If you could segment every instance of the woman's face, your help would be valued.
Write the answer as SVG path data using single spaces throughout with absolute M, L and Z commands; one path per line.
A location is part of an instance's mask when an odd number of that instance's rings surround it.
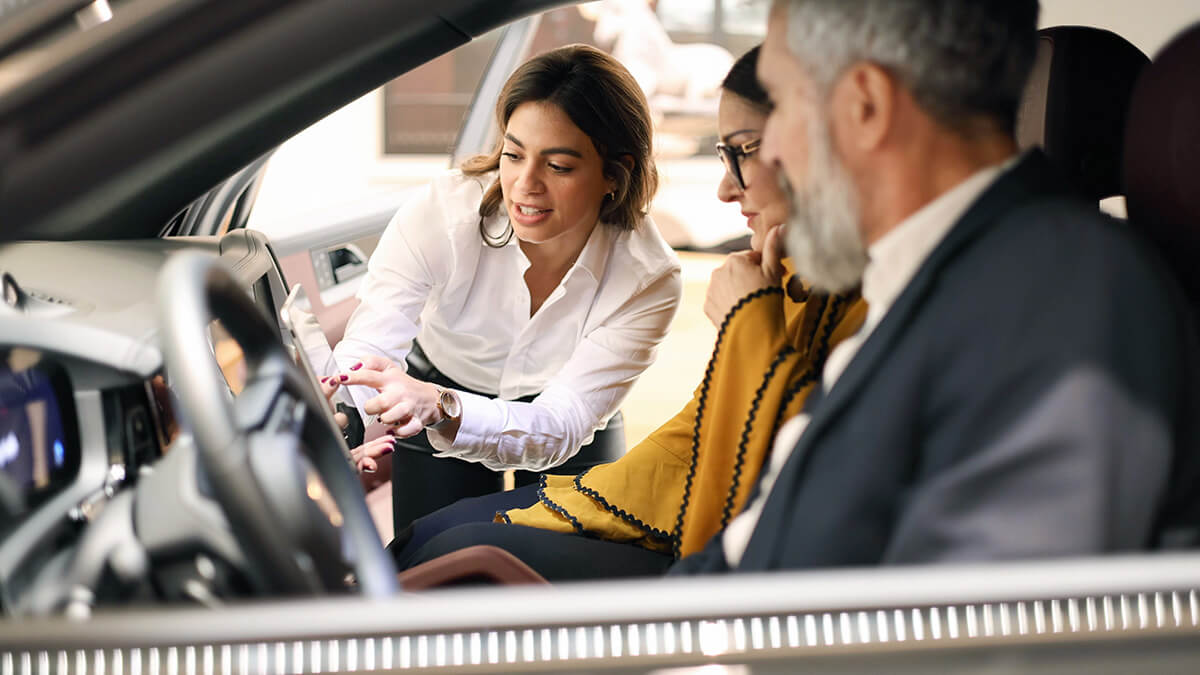
M 528 244 L 551 244 L 579 253 L 597 221 L 605 195 L 613 188 L 612 182 L 603 175 L 603 162 L 590 138 L 572 122 L 558 106 L 544 102 L 528 102 L 516 107 L 505 130 L 499 169 L 504 202 L 517 239 Z
M 737 202 L 751 232 L 751 247 L 756 251 L 761 251 L 765 235 L 774 226 L 785 222 L 790 211 L 787 197 L 779 187 L 774 169 L 761 161 L 758 151 L 740 158 L 741 173 L 746 186 L 743 191 L 727 169 L 718 186 L 718 199 L 727 202 Z M 722 91 L 718 111 L 718 132 L 721 141 L 727 145 L 738 146 L 761 139 L 767 116 L 743 98 L 728 91 Z

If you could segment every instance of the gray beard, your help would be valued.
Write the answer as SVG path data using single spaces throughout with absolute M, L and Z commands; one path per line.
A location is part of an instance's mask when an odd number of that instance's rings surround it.
M 845 292 L 859 285 L 869 258 L 859 231 L 860 212 L 854 185 L 832 149 L 824 120 L 815 117 L 809 121 L 809 165 L 805 183 L 794 189 L 781 169 L 777 174 L 780 185 L 790 201 L 790 214 L 785 231 L 785 246 L 798 276 L 818 289 L 833 293 Z

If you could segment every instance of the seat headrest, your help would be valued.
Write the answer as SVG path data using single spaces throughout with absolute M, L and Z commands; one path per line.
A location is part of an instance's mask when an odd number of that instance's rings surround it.
M 1090 27 L 1064 26 L 1040 30 L 1035 62 L 1018 112 L 1016 136 L 1021 149 L 1040 146 L 1055 165 L 1077 185 L 1084 195 L 1097 200 L 1120 193 L 1121 157 L 1128 105 L 1136 79 L 1149 60 L 1139 49 L 1115 33 Z
M 1124 185 L 1130 221 L 1158 244 L 1171 263 L 1193 302 L 1200 298 L 1200 138 L 1200 23 L 1176 37 L 1164 48 L 1138 81 L 1128 118 L 1124 154 Z

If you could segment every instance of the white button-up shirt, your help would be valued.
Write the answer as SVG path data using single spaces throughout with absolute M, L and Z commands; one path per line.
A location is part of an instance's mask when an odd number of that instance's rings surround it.
M 859 331 L 839 344 L 830 354 L 822 370 L 823 390 L 828 392 L 923 263 L 970 206 L 1002 173 L 1017 161 L 1013 158 L 1004 163 L 979 170 L 909 216 L 869 248 L 869 261 L 863 273 L 862 296 L 868 306 L 867 316 Z M 803 412 L 779 427 L 758 496 L 726 528 L 721 542 L 728 567 L 736 567 L 745 551 L 771 489 L 809 423 L 809 416 Z
M 603 224 L 597 225 L 578 258 L 537 312 L 530 317 L 530 295 L 523 276 L 530 264 L 515 237 L 499 249 L 486 245 L 481 238 L 478 208 L 484 189 L 496 176 L 467 177 L 456 171 L 438 177 L 396 213 L 370 260 L 367 275 L 358 295 L 360 301 L 334 354 L 339 369 L 347 369 L 367 354 L 380 354 L 402 365 L 416 335 L 429 359 L 443 374 L 471 390 L 496 393 L 496 398 L 460 393 L 464 409 L 456 436 L 449 438 L 437 430 L 426 431 L 437 454 L 479 462 L 493 469 L 518 468 L 540 471 L 564 463 L 604 427 L 643 370 L 650 365 L 676 311 L 681 294 L 680 263 L 648 217 L 633 231 L 622 232 Z M 509 225 L 503 209 L 483 222 L 489 233 L 503 233 Z M 377 392 L 358 386 L 350 393 L 359 407 Z M 511 400 L 541 392 L 530 404 Z

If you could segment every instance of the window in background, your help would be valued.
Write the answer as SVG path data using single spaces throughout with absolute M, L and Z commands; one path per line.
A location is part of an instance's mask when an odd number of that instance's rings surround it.
M 587 43 L 613 54 L 626 65 L 642 85 L 656 116 L 662 151 L 668 157 L 710 155 L 714 140 L 717 87 L 733 59 L 760 41 L 765 29 L 767 3 L 753 0 L 658 0 L 607 0 L 556 9 L 543 14 L 530 50 L 533 54 L 571 43 Z M 498 40 L 500 31 L 494 31 L 390 82 L 384 88 L 384 155 L 443 154 L 451 151 L 466 111 Z
M 415 154 L 446 154 L 452 150 L 469 105 L 497 45 L 501 30 L 495 30 L 390 82 L 384 88 L 384 153 L 390 155 Z M 573 6 L 544 13 L 532 42 L 532 54 L 572 43 L 592 43 L 592 24 Z
M 384 88 L 384 154 L 441 154 L 450 152 L 475 88 L 488 62 L 499 36 L 499 31 L 495 31 L 431 61 L 389 82 Z

